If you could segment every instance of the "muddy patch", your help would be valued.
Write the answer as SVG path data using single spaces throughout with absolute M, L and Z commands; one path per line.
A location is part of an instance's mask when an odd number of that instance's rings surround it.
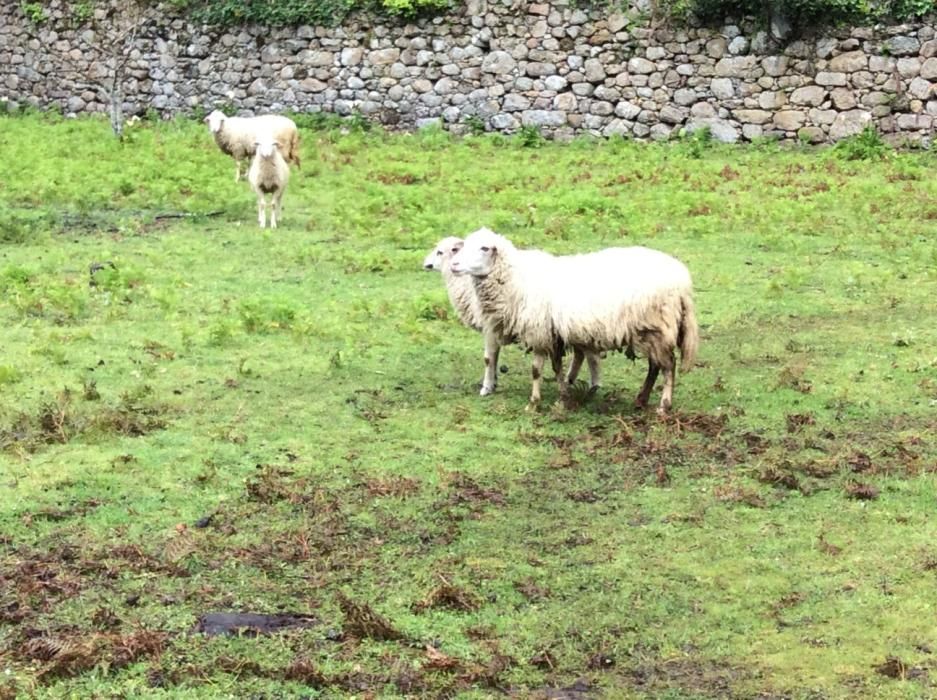
M 200 615 L 192 632 L 200 633 L 208 636 L 231 635 L 251 637 L 266 634 L 272 634 L 289 629 L 307 629 L 319 625 L 318 620 L 311 615 L 296 613 L 262 614 L 252 613 L 208 613 Z

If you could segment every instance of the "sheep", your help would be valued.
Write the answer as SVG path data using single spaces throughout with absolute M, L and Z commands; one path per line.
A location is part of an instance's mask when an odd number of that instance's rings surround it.
M 556 352 L 564 346 L 591 351 L 622 350 L 643 352 L 648 358 L 648 373 L 634 403 L 645 408 L 659 373 L 663 372 L 664 382 L 658 413 L 666 413 L 671 407 L 676 364 L 674 351 L 679 347 L 684 371 L 690 370 L 699 345 L 690 274 L 683 264 L 668 254 L 642 247 L 612 248 L 588 254 L 556 257 L 542 251 L 518 250 L 508 239 L 484 228 L 469 235 L 459 253 L 449 262 L 453 273 L 471 275 L 479 303 L 490 327 L 500 333 L 515 336 L 533 351 L 532 386 L 529 408 L 535 408 L 540 400 L 540 383 L 544 361 L 549 355 L 555 367 L 562 362 Z M 569 387 L 558 376 L 561 398 L 566 396 Z
M 227 117 L 222 111 L 214 110 L 204 119 L 214 137 L 216 143 L 222 152 L 234 158 L 236 165 L 235 183 L 240 180 L 242 162 L 254 155 L 256 141 L 260 135 L 271 134 L 280 145 L 280 149 L 286 161 L 300 167 L 298 130 L 295 123 L 289 118 L 279 115 L 265 115 L 254 117 Z
M 456 237 L 445 237 L 426 255 L 423 266 L 427 270 L 439 270 L 442 274 L 449 299 L 461 322 L 467 327 L 483 333 L 485 339 L 484 352 L 485 371 L 479 395 L 484 396 L 494 393 L 497 383 L 497 370 L 500 348 L 514 342 L 513 338 L 486 329 L 484 315 L 476 294 L 471 276 L 454 274 L 450 267 L 450 262 L 463 246 L 463 240 Z M 584 359 L 588 360 L 591 382 L 591 390 L 598 390 L 600 378 L 600 369 L 598 357 L 592 352 L 584 353 L 576 347 L 566 380 L 570 384 L 575 382 Z
M 256 193 L 258 202 L 258 220 L 261 228 L 265 227 L 266 194 L 272 194 L 271 202 L 270 228 L 277 228 L 277 219 L 281 213 L 282 198 L 289 180 L 290 174 L 289 168 L 280 151 L 278 142 L 269 134 L 258 138 L 255 144 L 255 153 L 248 172 L 248 179 L 252 189 Z

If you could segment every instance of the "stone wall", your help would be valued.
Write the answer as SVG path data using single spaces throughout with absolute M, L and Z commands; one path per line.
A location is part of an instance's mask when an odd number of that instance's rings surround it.
M 408 128 L 438 121 L 455 131 L 484 124 L 487 129 L 510 132 L 529 124 L 561 139 L 581 132 L 663 139 L 682 128 L 708 127 L 724 142 L 768 136 L 824 142 L 855 134 L 870 122 L 897 141 L 930 142 L 937 122 L 937 34 L 935 21 L 880 28 L 843 29 L 810 38 L 791 39 L 782 23 L 773 22 L 767 32 L 748 20 L 715 28 L 655 28 L 640 5 L 624 11 L 574 9 L 567 0 L 529 4 L 521 0 L 470 0 L 449 15 L 407 24 L 372 24 L 358 17 L 337 28 L 302 26 L 285 30 L 251 26 L 223 31 L 192 24 L 162 6 L 154 8 L 138 35 L 126 66 L 125 107 L 128 114 L 154 109 L 164 114 L 223 108 L 253 112 L 290 110 L 359 113 L 393 127 Z M 107 110 L 102 98 L 91 86 L 109 73 L 100 48 L 107 49 L 113 9 L 124 4 L 117 0 L 80 23 L 66 2 L 46 1 L 46 20 L 36 25 L 23 16 L 19 2 L 0 6 L 0 99 L 78 113 Z

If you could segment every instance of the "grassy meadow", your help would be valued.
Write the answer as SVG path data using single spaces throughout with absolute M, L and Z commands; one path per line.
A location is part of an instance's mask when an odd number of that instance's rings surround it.
M 720 147 L 698 139 L 657 145 L 579 140 L 564 145 L 490 135 L 453 140 L 438 130 L 414 135 L 304 127 L 302 170 L 292 172 L 281 229 L 259 230 L 253 194 L 195 121 L 135 124 L 119 144 L 103 121 L 31 115 L 0 121 L 0 698 L 439 698 L 926 698 L 937 693 L 937 162 L 934 153 L 875 153 L 875 148 Z M 468 233 L 484 224 L 522 244 L 564 253 L 617 245 L 646 244 L 680 257 L 693 272 L 702 337 L 699 367 L 678 378 L 670 417 L 632 408 L 646 368 L 617 354 L 606 358 L 602 391 L 568 411 L 554 406 L 556 384 L 545 383 L 543 410 L 527 414 L 530 356 L 505 347 L 498 392 L 480 399 L 482 338 L 457 323 L 438 275 L 421 270 L 423 257 L 441 236 Z M 211 636 L 194 631 L 198 616 L 211 612 L 302 613 L 301 626 L 271 634 Z

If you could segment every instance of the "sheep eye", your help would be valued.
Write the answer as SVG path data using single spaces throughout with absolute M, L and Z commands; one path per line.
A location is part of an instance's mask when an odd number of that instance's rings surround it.
M 443 251 L 439 250 L 435 253 L 438 255 L 442 255 L 443 253 Z
M 482 252 L 489 252 L 490 248 L 486 246 L 482 246 L 481 249 Z

